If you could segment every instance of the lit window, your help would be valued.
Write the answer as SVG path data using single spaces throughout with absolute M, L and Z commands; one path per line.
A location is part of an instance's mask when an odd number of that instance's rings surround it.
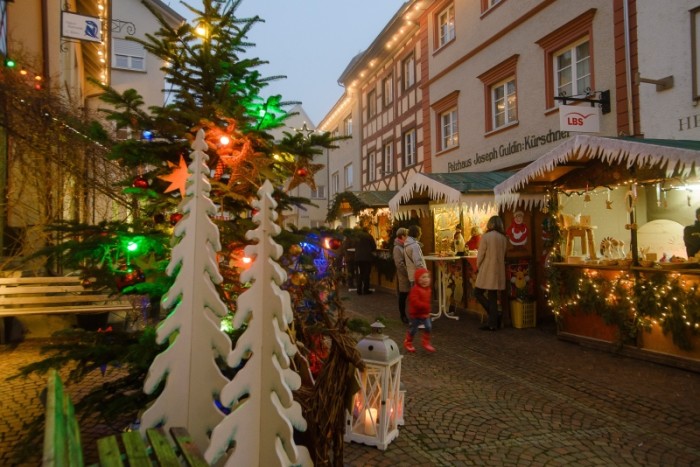
M 517 122 L 517 105 L 515 78 L 510 78 L 491 87 L 491 100 L 493 121 L 492 128 L 495 129 Z
M 457 109 L 455 108 L 440 114 L 441 146 L 440 150 L 445 150 L 458 145 L 458 134 L 457 113 Z
M 339 180 L 340 180 L 338 172 L 334 172 L 331 177 L 331 185 L 332 195 L 333 195 L 337 194 L 340 190 L 340 185 Z
M 415 129 L 411 129 L 404 134 L 403 142 L 404 162 L 404 167 L 408 167 L 413 166 L 416 162 L 416 133 Z
M 485 104 L 485 111 L 486 133 L 504 127 L 514 125 L 518 122 L 517 107 L 517 85 L 516 72 L 518 55 L 514 55 L 492 68 L 478 77 L 483 83 L 485 87 L 485 95 L 487 96 Z
M 349 164 L 344 167 L 345 187 L 345 189 L 352 187 L 353 183 L 353 175 L 352 164 Z
M 388 143 L 384 144 L 383 149 L 384 173 L 385 176 L 389 174 L 393 173 L 393 142 Z
M 454 6 L 450 5 L 439 13 L 437 17 L 438 28 L 438 48 L 442 47 L 451 41 L 455 38 L 455 15 Z
M 146 55 L 145 48 L 139 43 L 122 39 L 112 38 L 113 48 L 112 66 L 115 68 L 134 71 L 146 71 L 145 59 Z
M 586 39 L 555 54 L 554 59 L 554 79 L 556 94 L 558 96 L 572 96 L 586 94 L 591 88 L 590 48 L 589 41 Z
M 403 86 L 404 90 L 408 89 L 414 85 L 416 81 L 415 58 L 413 52 L 402 62 L 403 76 Z

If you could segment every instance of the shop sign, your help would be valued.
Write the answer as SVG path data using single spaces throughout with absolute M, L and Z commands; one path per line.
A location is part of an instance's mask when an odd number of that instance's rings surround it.
M 521 139 L 508 142 L 482 153 L 476 153 L 473 157 L 448 163 L 448 172 L 455 172 L 488 163 L 498 159 L 513 156 L 521 152 L 560 141 L 569 138 L 570 134 L 566 131 L 550 129 L 547 133 L 530 135 L 526 136 Z
M 94 42 L 101 42 L 102 32 L 102 23 L 100 18 L 82 15 L 63 11 L 62 14 L 61 33 L 62 37 Z
M 560 130 L 564 131 L 568 131 L 592 133 L 598 133 L 600 130 L 600 109 L 596 106 L 587 106 L 559 105 Z

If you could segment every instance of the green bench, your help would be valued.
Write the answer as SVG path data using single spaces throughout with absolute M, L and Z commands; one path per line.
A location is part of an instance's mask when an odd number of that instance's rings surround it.
M 177 447 L 172 446 L 162 431 L 158 429 L 147 429 L 148 442 L 145 442 L 137 431 L 123 432 L 119 436 L 113 435 L 102 438 L 97 441 L 99 460 L 99 466 L 107 467 L 130 466 L 169 466 L 178 467 L 183 465 L 203 467 L 208 465 L 199 449 L 193 442 L 186 428 L 170 428 L 170 433 Z M 80 432 L 73 405 L 56 370 L 50 370 L 47 388 L 46 419 L 42 466 L 47 467 L 84 467 L 84 462 L 80 437 Z M 120 448 L 119 437 L 123 446 L 123 453 Z

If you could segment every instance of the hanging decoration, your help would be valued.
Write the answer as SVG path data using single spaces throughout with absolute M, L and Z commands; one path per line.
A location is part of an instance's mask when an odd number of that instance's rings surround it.
M 611 199 L 611 194 L 612 190 L 609 188 L 608 187 L 607 192 L 606 209 L 611 210 L 612 210 L 612 205 L 613 201 Z
M 189 171 L 187 165 L 183 156 L 181 154 L 179 162 L 177 165 L 169 161 L 168 162 L 168 167 L 174 170 L 168 175 L 164 175 L 157 177 L 163 180 L 170 182 L 170 185 L 164 190 L 165 194 L 173 191 L 179 190 L 181 196 L 184 198 L 186 194 L 186 183 L 189 176 Z

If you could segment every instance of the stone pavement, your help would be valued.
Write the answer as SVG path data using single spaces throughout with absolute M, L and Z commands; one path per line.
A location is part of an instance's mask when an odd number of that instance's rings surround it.
M 460 312 L 459 322 L 442 317 L 434 321 L 433 342 L 438 352 L 430 355 L 418 347 L 416 354 L 403 356 L 402 379 L 406 390 L 405 424 L 386 451 L 355 443 L 345 444 L 345 466 L 455 466 L 469 465 L 556 466 L 700 466 L 700 374 L 601 352 L 558 340 L 553 323 L 540 323 L 533 329 L 506 328 L 495 332 L 480 331 L 478 317 Z M 20 465 L 11 456 L 11 449 L 25 433 L 22 426 L 44 410 L 38 398 L 46 379 L 33 377 L 2 382 L 0 393 L 0 466 L 24 465 L 33 466 L 40 463 L 40 440 L 30 459 Z M 377 292 L 371 295 L 344 294 L 347 313 L 361 316 L 370 321 L 382 315 L 387 321 L 386 333 L 400 345 L 406 328 L 398 320 L 396 295 Z M 0 346 L 0 376 L 13 375 L 20 366 L 40 358 L 38 342 L 27 341 L 16 347 Z M 110 428 L 81 422 L 86 447 L 94 446 L 94 440 Z M 81 387 L 68 388 L 73 398 L 103 377 L 98 372 Z M 88 462 L 95 454 L 88 453 Z

